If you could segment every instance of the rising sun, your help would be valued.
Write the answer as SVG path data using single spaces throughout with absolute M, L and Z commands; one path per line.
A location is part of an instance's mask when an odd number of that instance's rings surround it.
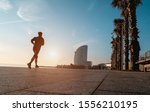
M 53 59 L 57 59 L 58 57 L 58 53 L 55 51 L 51 51 L 49 54 L 50 58 Z

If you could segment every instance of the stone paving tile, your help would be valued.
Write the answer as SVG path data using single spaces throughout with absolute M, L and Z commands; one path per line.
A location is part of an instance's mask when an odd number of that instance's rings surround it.
M 12 91 L 16 91 L 17 89 L 17 88 L 9 86 L 1 86 L 0 84 L 0 94 L 2 94 Z
M 6 95 L 49 95 L 50 93 L 43 92 L 39 92 L 35 91 L 36 92 L 30 91 L 23 90 L 19 91 L 15 91 L 3 94 Z
M 75 81 L 71 82 L 64 82 L 52 84 L 50 84 L 38 87 L 28 89 L 26 90 L 31 91 L 46 92 L 52 94 L 56 93 L 57 94 L 74 94 L 78 95 L 76 94 L 81 95 L 79 94 L 83 95 L 87 95 L 92 93 L 97 86 L 98 86 L 99 82 L 89 81 Z
M 46 69 L 42 68 L 38 69 L 32 69 L 30 70 L 26 68 L 2 68 L 0 67 L 1 72 L 0 73 L 0 84 L 2 89 L 1 90 L 0 94 L 91 94 L 91 93 L 98 85 L 102 79 L 103 79 L 107 72 L 106 72 L 102 74 L 101 73 L 100 71 L 82 70 L 76 69 L 78 70 L 66 69 Z
M 0 67 L 0 94 L 31 94 L 40 94 L 38 95 L 47 94 L 80 94 L 87 95 L 93 93 L 94 90 L 96 90 L 94 94 L 96 95 L 100 94 L 100 95 L 104 94 L 108 95 L 115 94 L 132 94 L 150 94 L 150 73 L 136 72 L 111 71 L 105 70 L 82 70 L 78 69 L 74 70 L 70 69 L 54 69 L 46 68 L 34 69 L 20 68 L 4 67 Z
M 123 72 L 112 72 L 105 80 L 98 89 L 97 91 L 120 91 L 122 95 L 122 93 L 133 94 L 131 93 L 140 94 L 150 94 L 150 74 L 147 74 L 143 75 L 143 73 Z
M 116 91 L 104 90 L 98 90 L 92 95 L 144 95 L 142 94 L 146 95 L 150 95 L 149 94 L 143 93 L 129 92 Z

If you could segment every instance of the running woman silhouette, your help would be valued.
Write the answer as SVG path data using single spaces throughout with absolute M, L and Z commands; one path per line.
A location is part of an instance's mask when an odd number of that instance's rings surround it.
M 41 48 L 42 45 L 43 47 L 44 43 L 44 38 L 42 36 L 42 32 L 38 32 L 38 36 L 33 38 L 32 40 L 31 38 L 31 42 L 33 45 L 33 50 L 34 54 L 32 58 L 31 59 L 31 60 L 27 65 L 29 69 L 31 69 L 31 65 L 34 60 L 35 60 L 35 68 L 38 68 L 39 67 L 37 63 L 38 63 L 38 55 Z

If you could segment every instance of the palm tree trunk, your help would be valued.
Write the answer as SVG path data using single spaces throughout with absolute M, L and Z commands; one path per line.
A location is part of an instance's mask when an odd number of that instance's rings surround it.
M 120 57 L 119 64 L 119 70 L 122 70 L 122 64 L 123 66 L 122 61 L 122 49 L 123 51 L 122 46 L 122 34 L 120 37 L 120 45 L 118 46 L 120 46 L 119 50 L 120 48 L 119 57 Z M 122 32 L 122 27 L 121 30 Z
M 111 43 L 112 45 L 112 50 L 111 63 L 111 69 L 113 70 L 117 70 L 117 52 L 118 54 L 117 45 L 117 38 L 111 38 L 113 39 Z
M 118 41 L 119 39 L 118 46 L 118 60 L 119 58 L 118 63 L 119 65 L 118 70 L 122 70 L 123 66 L 122 68 L 123 64 L 123 57 L 122 53 L 123 49 L 123 21 L 121 21 L 118 25 L 118 30 L 119 28 L 118 33 Z
M 115 71 L 117 68 L 117 42 L 115 45 Z
M 117 53 L 117 70 L 122 70 L 122 36 L 120 35 L 120 36 L 116 38 L 118 38 L 118 42 Z M 121 32 L 119 33 L 121 34 Z
M 136 71 L 140 70 L 139 69 L 139 65 L 135 63 L 139 60 L 139 56 L 140 46 L 138 40 L 138 32 L 139 34 L 137 27 L 136 11 L 136 9 L 135 2 L 133 0 L 129 0 L 129 11 L 130 9 L 129 13 L 130 25 L 130 35 L 131 39 L 130 48 L 131 58 L 130 56 L 131 66 L 131 70 Z
M 124 37 L 125 37 L 124 41 L 125 47 L 124 45 L 125 49 L 125 70 L 129 70 L 129 32 L 128 28 L 129 30 L 129 25 L 128 16 L 126 17 L 124 17 Z

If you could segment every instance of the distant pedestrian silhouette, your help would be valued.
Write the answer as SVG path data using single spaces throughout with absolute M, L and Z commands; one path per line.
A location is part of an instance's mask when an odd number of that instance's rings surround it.
M 27 64 L 29 69 L 31 69 L 31 65 L 34 60 L 35 60 L 35 68 L 38 68 L 39 67 L 37 63 L 38 61 L 38 54 L 41 48 L 41 46 L 45 45 L 44 44 L 44 40 L 42 36 L 42 32 L 38 32 L 38 37 L 33 37 L 35 38 L 31 39 L 31 43 L 33 44 L 33 50 L 34 54 L 32 58 L 31 57 L 31 61 Z

